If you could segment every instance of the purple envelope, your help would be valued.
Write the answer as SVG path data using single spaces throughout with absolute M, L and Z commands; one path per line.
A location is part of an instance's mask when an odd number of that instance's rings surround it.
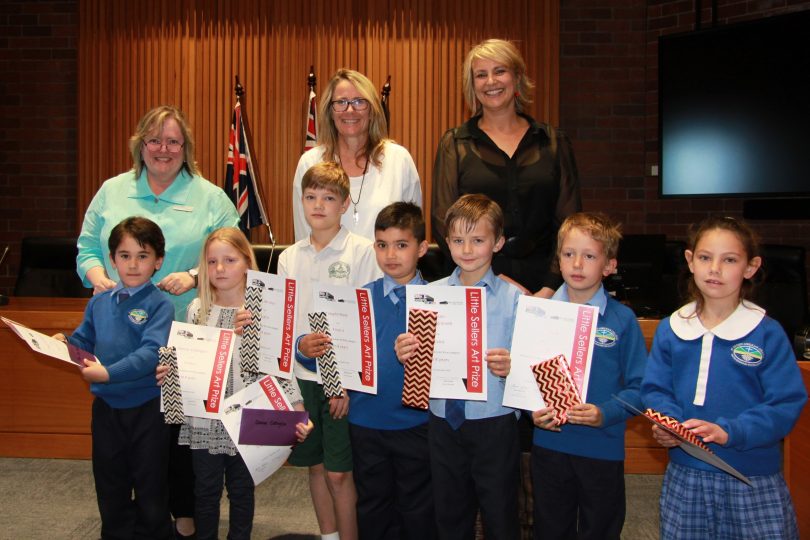
M 297 443 L 296 424 L 308 422 L 308 413 L 304 411 L 284 411 L 261 409 L 243 408 L 242 414 L 239 438 L 239 444 L 274 446 L 290 446 Z

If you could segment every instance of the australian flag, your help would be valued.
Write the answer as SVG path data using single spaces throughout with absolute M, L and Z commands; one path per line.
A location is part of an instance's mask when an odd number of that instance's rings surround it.
M 225 184 L 225 191 L 233 202 L 240 217 L 239 227 L 247 236 L 251 228 L 263 224 L 269 224 L 263 205 L 254 181 L 255 177 L 241 111 L 240 103 L 238 101 L 234 108 L 229 138 L 229 145 Z

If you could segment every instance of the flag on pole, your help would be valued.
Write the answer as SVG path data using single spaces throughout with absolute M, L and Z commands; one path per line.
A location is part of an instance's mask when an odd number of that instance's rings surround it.
M 314 91 L 314 88 L 310 87 L 308 111 L 306 130 L 306 135 L 304 147 L 304 153 L 317 145 L 316 121 L 316 95 Z
M 389 135 L 390 135 L 390 116 L 389 101 L 389 97 L 391 90 L 391 77 L 392 76 L 388 75 L 387 79 L 382 89 L 381 94 L 381 103 Z
M 238 99 L 233 112 L 229 138 L 229 144 L 225 184 L 225 191 L 234 204 L 240 217 L 240 228 L 247 236 L 251 228 L 263 224 L 269 225 L 269 221 L 266 215 L 259 193 L 254 182 L 255 176 L 242 116 L 241 105 Z

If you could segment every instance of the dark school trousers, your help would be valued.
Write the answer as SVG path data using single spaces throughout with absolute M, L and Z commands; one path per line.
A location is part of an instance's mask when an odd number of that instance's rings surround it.
M 102 523 L 101 535 L 104 540 L 135 539 L 171 539 L 173 535 L 168 505 L 168 474 L 169 430 L 159 409 L 159 398 L 155 398 L 137 407 L 120 409 L 110 407 L 103 399 L 95 397 L 92 407 L 92 463 L 98 503 Z
M 431 414 L 429 424 L 429 441 L 434 497 L 439 538 L 446 540 L 452 539 L 467 540 L 474 538 L 474 529 L 477 512 L 480 506 L 485 536 L 489 540 L 516 540 L 519 536 L 518 496 L 519 476 L 519 447 L 516 415 L 512 413 L 491 418 L 464 421 L 458 430 L 453 430 L 444 419 Z
M 357 492 L 357 517 L 360 540 L 431 540 L 437 538 L 431 478 L 427 424 L 407 429 L 395 430 L 380 430 L 349 424 L 352 452 L 354 480 Z
M 625 504 L 624 462 L 582 457 L 534 446 L 532 447 L 531 466 L 534 503 L 534 540 L 619 540 L 625 519 Z
M 169 502 L 171 514 L 175 519 L 183 517 L 193 518 L 195 514 L 194 485 L 194 473 L 190 446 L 178 444 L 179 433 L 182 425 L 170 425 L 169 476 Z

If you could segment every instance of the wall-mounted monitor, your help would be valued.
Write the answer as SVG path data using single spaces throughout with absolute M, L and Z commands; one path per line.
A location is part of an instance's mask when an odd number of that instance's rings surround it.
M 659 100 L 660 194 L 665 197 L 725 196 L 767 197 L 810 196 L 810 10 L 682 34 L 663 36 L 659 39 Z

